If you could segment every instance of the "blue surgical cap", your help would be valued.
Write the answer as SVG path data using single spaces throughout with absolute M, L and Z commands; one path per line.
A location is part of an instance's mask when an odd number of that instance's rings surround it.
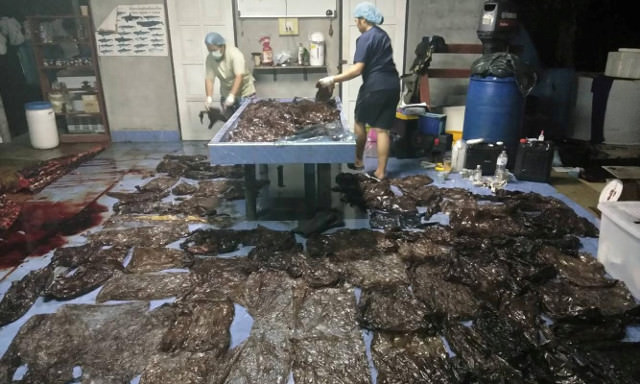
M 383 16 L 382 15 L 375 5 L 369 2 L 362 2 L 357 4 L 354 10 L 354 18 L 362 18 L 373 24 L 382 24 L 383 20 Z
M 205 40 L 205 44 L 208 45 L 223 45 L 225 44 L 225 40 L 223 36 L 215 32 L 211 32 L 206 35 Z

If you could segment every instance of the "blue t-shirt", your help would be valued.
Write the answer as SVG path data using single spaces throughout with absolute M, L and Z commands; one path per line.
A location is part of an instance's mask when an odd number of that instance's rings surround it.
M 377 26 L 374 26 L 367 31 L 361 34 L 356 41 L 356 49 L 354 57 L 354 63 L 361 62 L 365 65 L 362 73 L 363 84 L 360 90 L 368 92 L 388 89 L 395 90 L 400 88 L 399 81 L 399 76 L 393 61 L 393 53 L 390 39 L 386 32 Z

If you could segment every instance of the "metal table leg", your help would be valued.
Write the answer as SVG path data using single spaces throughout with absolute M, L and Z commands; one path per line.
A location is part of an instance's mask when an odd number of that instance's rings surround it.
M 332 203 L 331 182 L 331 164 L 326 163 L 322 163 L 317 165 L 317 201 L 318 208 L 322 209 L 326 209 L 331 208 Z
M 245 194 L 246 216 L 248 220 L 255 220 L 257 217 L 257 196 L 256 173 L 256 166 L 253 164 L 245 164 L 244 167 L 245 189 Z
M 305 200 L 305 204 L 306 210 L 308 214 L 314 214 L 316 207 L 316 164 L 310 164 L 306 163 L 308 164 L 304 164 L 304 178 Z

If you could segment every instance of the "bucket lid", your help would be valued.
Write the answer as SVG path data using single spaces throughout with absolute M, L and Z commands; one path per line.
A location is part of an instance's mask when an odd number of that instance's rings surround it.
M 48 109 L 52 108 L 52 104 L 50 102 L 44 101 L 35 101 L 33 102 L 29 102 L 25 104 L 25 109 L 30 110 L 41 110 Z
M 501 77 L 493 76 L 485 76 L 474 74 L 470 77 L 471 82 L 472 81 L 493 82 L 515 82 L 516 80 L 514 76 Z
M 624 186 L 621 180 L 617 179 L 613 179 L 604 186 L 599 197 L 599 202 L 618 201 L 623 191 Z

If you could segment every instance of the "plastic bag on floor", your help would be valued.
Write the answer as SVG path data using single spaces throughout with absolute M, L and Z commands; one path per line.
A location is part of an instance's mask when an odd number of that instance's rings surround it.
M 427 314 L 427 309 L 425 305 L 416 299 L 411 290 L 406 286 L 393 287 L 395 288 L 382 289 L 364 290 L 358 304 L 358 318 L 361 326 L 368 329 L 395 332 L 416 332 L 426 327 L 425 318 Z
M 427 338 L 414 334 L 390 334 L 375 332 L 371 348 L 373 360 L 378 371 L 377 382 L 381 384 L 422 383 L 429 384 L 462 382 L 462 378 L 456 376 L 456 372 L 451 368 L 451 359 L 447 357 L 442 339 L 438 337 Z

